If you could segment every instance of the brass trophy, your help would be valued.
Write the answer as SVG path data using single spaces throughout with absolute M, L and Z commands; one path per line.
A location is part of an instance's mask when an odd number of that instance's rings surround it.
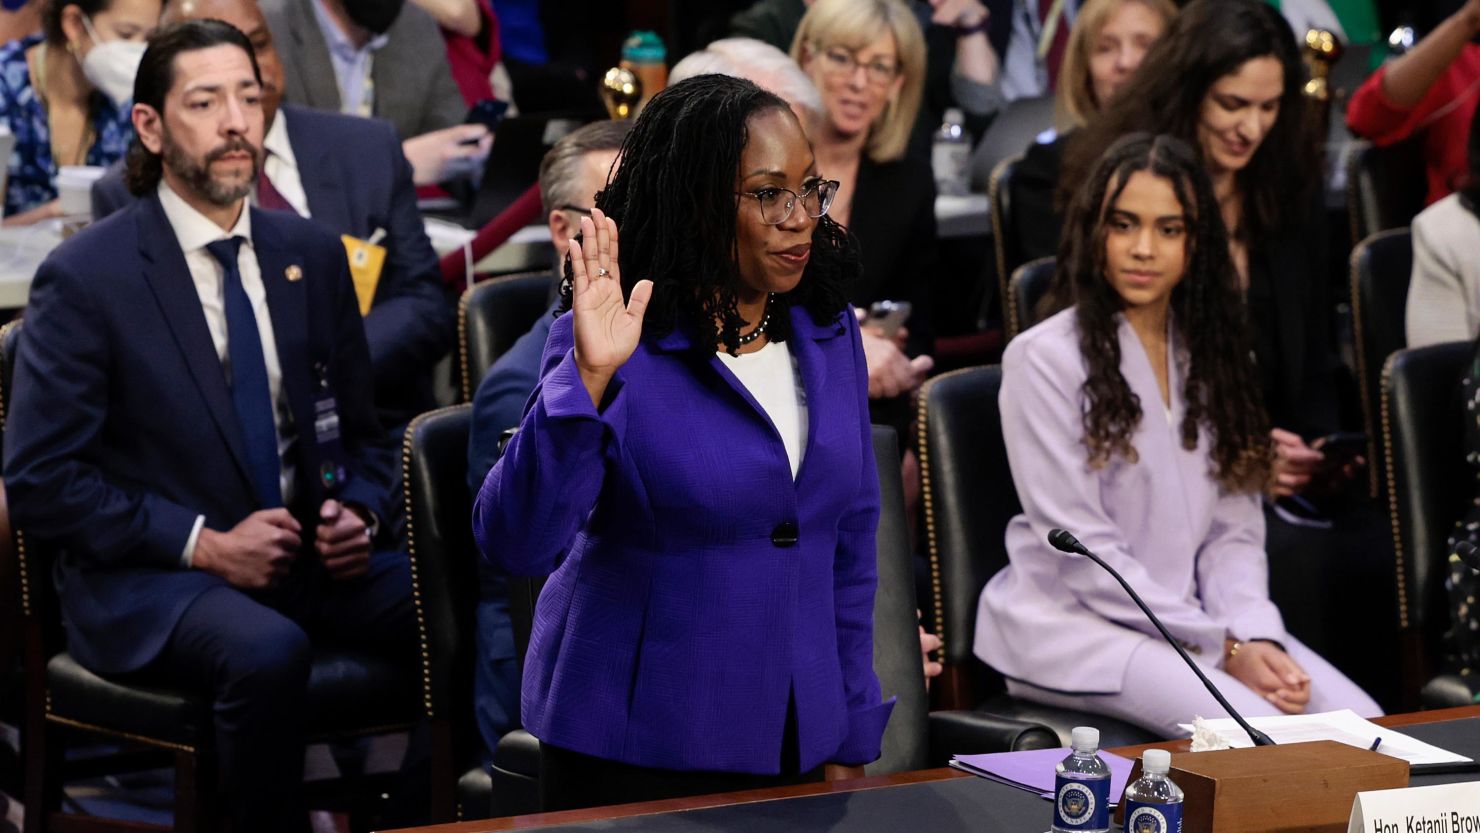
M 1308 104 L 1311 125 L 1323 149 L 1330 129 L 1331 113 L 1335 97 L 1329 82 L 1332 67 L 1346 50 L 1340 39 L 1332 32 L 1322 29 L 1311 29 L 1306 33 L 1303 54 L 1309 77 L 1302 90 Z
M 642 84 L 637 75 L 629 69 L 614 66 L 606 72 L 601 83 L 600 94 L 610 117 L 615 120 L 627 120 L 635 117 L 638 105 L 642 98 Z
M 1339 38 L 1332 32 L 1322 29 L 1311 29 L 1306 33 L 1304 58 L 1310 77 L 1303 89 L 1304 94 L 1312 100 L 1328 104 L 1331 99 L 1331 91 L 1329 85 L 1329 77 L 1333 66 L 1343 55 L 1345 48 Z

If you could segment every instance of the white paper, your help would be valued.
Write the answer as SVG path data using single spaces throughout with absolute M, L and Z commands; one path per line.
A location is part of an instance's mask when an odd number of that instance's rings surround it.
M 1463 833 L 1480 829 L 1480 782 L 1461 783 L 1413 788 L 1360 792 L 1355 798 L 1347 833 L 1400 833 L 1404 831 L 1436 831 L 1440 833 Z
M 1466 763 L 1472 760 L 1368 721 L 1348 709 L 1323 713 L 1300 715 L 1286 715 L 1252 718 L 1248 722 L 1280 744 L 1325 740 L 1337 741 L 1360 748 L 1370 749 L 1375 741 L 1382 740 L 1376 751 L 1408 761 L 1412 765 Z M 1205 725 L 1226 740 L 1232 748 L 1246 748 L 1254 746 L 1246 733 L 1230 718 L 1205 720 Z M 1179 724 L 1190 733 L 1193 728 L 1191 724 Z

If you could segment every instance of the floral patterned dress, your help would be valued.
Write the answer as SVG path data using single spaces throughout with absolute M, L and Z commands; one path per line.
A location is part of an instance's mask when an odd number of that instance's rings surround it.
M 33 84 L 25 51 L 42 40 L 39 35 L 33 35 L 0 47 L 0 123 L 4 123 L 17 141 L 9 161 L 4 207 L 4 215 L 20 213 L 55 199 L 58 195 L 54 182 L 58 169 L 52 156 L 50 130 L 45 108 Z M 117 107 L 101 93 L 94 92 L 90 102 L 94 139 L 85 159 L 88 165 L 106 166 L 123 157 L 133 136 L 129 106 Z
M 1480 667 L 1480 607 L 1475 600 L 1480 593 L 1480 578 L 1454 554 L 1456 544 L 1463 540 L 1480 547 L 1480 493 L 1456 525 L 1447 542 L 1449 557 L 1445 587 L 1450 600 L 1451 623 L 1447 643 L 1450 654 L 1447 660 L 1452 671 L 1468 676 Z M 1461 388 L 1466 415 L 1465 444 L 1467 465 L 1480 483 L 1480 341 L 1477 341 L 1471 364 L 1461 383 Z

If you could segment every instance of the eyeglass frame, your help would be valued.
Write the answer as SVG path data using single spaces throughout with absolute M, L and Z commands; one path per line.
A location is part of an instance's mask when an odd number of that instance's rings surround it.
M 580 215 L 588 217 L 592 216 L 592 209 L 567 203 L 558 206 L 557 210 L 568 211 L 574 212 Z
M 903 68 L 897 57 L 893 60 L 887 77 L 882 79 L 876 76 L 874 70 L 883 70 L 884 65 L 877 59 L 866 64 L 859 61 L 855 50 L 839 45 L 824 46 L 819 42 L 812 44 L 823 63 L 823 72 L 832 74 L 839 77 L 852 77 L 861 66 L 864 70 L 865 77 L 868 82 L 880 87 L 890 85 L 903 74 Z M 847 68 L 828 63 L 833 59 L 834 50 L 847 58 Z
M 818 193 L 820 210 L 816 216 L 807 211 L 807 217 L 816 220 L 827 215 L 840 187 L 840 181 L 818 178 L 811 189 L 804 188 L 800 194 L 788 188 L 769 185 L 756 190 L 735 192 L 736 197 L 747 196 L 756 199 L 763 225 L 778 226 L 788 221 L 793 215 L 797 204 L 804 204 L 805 196 L 814 191 Z M 765 190 L 773 190 L 791 195 L 791 199 L 787 202 L 785 215 L 775 222 L 766 221 L 764 205 L 760 192 Z M 825 186 L 831 186 L 832 194 L 824 201 L 820 190 Z

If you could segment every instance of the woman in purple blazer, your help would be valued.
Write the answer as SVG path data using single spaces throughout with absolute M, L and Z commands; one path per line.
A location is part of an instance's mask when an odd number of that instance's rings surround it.
M 475 501 L 474 527 L 483 555 L 512 575 L 552 574 L 539 600 L 524 675 L 522 705 L 525 726 L 543 742 L 541 786 L 547 810 L 768 785 L 819 776 L 846 777 L 877 757 L 889 710 L 871 666 L 878 494 L 867 414 L 867 375 L 856 320 L 846 301 L 845 284 L 858 273 L 857 249 L 845 230 L 825 216 L 837 183 L 821 178 L 806 138 L 784 101 L 745 81 L 707 74 L 676 84 L 651 100 L 626 140 L 618 169 L 571 249 L 562 313 L 551 328 L 539 384 L 515 436 Z
M 1190 147 L 1173 137 L 1133 134 L 1111 146 L 1071 206 L 1061 256 L 1067 308 L 1012 341 L 1004 357 L 1000 405 L 1008 457 L 1024 512 L 1010 523 L 1006 538 L 1011 564 L 992 578 L 981 596 L 975 653 L 1006 676 L 1015 697 L 1110 715 L 1173 737 L 1195 716 L 1223 716 L 1221 709 L 1113 579 L 1090 560 L 1058 553 L 1044 539 L 1051 528 L 1064 526 L 1124 575 L 1239 711 L 1249 716 L 1349 708 L 1368 716 L 1381 713 L 1375 702 L 1324 660 L 1289 635 L 1269 595 L 1260 493 L 1270 481 L 1273 453 L 1222 221 L 1210 182 Z

